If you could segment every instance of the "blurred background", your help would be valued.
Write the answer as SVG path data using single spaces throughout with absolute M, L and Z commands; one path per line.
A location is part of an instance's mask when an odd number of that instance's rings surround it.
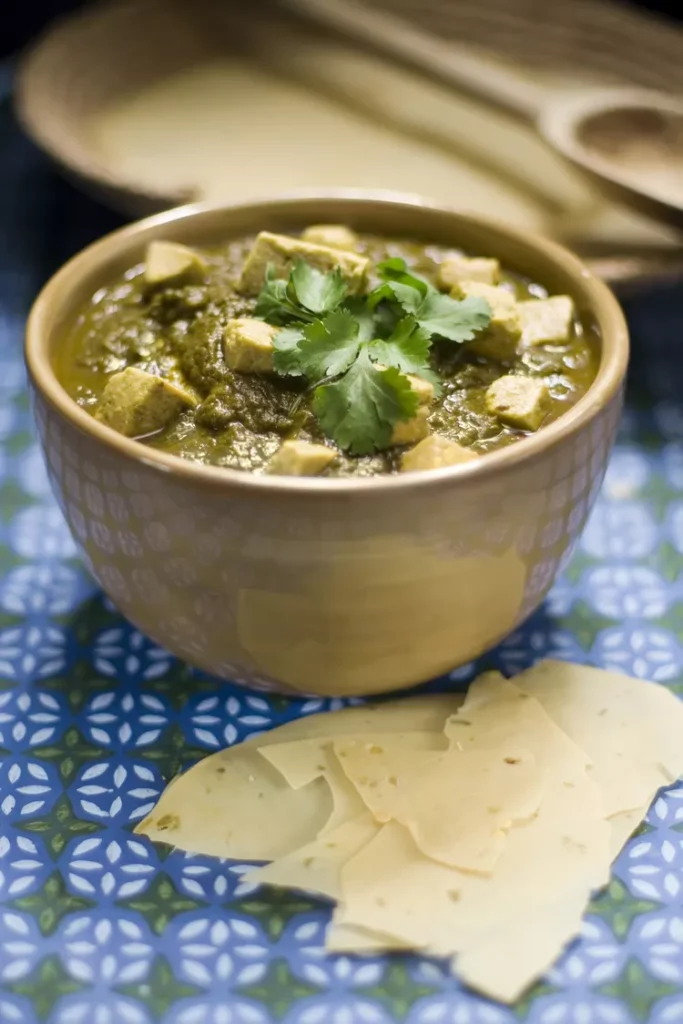
M 1 19 L 2 29 L 0 33 L 0 52 L 4 57 L 24 45 L 53 18 L 57 15 L 88 6 L 88 0 L 36 0 L 30 0 L 26 3 L 11 0 L 7 4 L 3 4 L 4 12 Z M 620 0 L 626 6 L 634 6 L 667 16 L 675 20 L 683 20 L 683 5 L 672 0 Z M 252 11 L 256 5 L 253 1 L 250 5 Z M 574 0 L 579 5 L 582 0 Z

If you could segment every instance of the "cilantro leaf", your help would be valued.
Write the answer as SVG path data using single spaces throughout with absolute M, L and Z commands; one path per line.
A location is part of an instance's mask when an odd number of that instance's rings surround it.
M 376 339 L 371 343 L 370 354 L 373 360 L 386 366 L 393 366 L 406 373 L 419 374 L 429 369 L 430 334 L 419 326 L 414 317 L 408 315 L 398 322 L 392 334 L 387 339 Z
M 489 325 L 492 313 L 491 308 L 487 301 L 479 297 L 469 297 L 462 300 L 456 300 L 447 295 L 435 291 L 427 294 L 414 314 L 420 326 L 431 334 L 459 343 L 471 340 L 476 333 Z
M 276 278 L 276 272 L 274 266 L 270 265 L 266 269 L 265 283 L 257 299 L 254 311 L 254 316 L 276 325 L 283 325 L 293 320 L 298 321 L 309 321 L 315 318 L 313 314 L 297 304 L 291 297 L 287 281 Z
M 301 325 L 281 329 L 273 338 L 273 366 L 277 373 L 284 375 L 301 376 L 304 372 L 301 364 L 299 346 L 304 337 Z
M 337 307 L 346 293 L 347 287 L 338 267 L 328 273 L 324 273 L 300 259 L 290 274 L 289 285 L 297 302 L 306 309 L 317 314 L 323 314 L 331 311 Z
M 381 280 L 389 283 L 393 282 L 417 290 L 423 297 L 433 288 L 427 281 L 411 271 L 405 261 L 399 257 L 394 257 L 381 262 L 377 265 L 376 270 Z
M 346 371 L 356 358 L 360 345 L 359 336 L 359 325 L 350 312 L 338 308 L 321 320 L 317 320 L 303 329 L 303 339 L 299 345 L 300 364 L 306 376 L 312 380 L 319 380 L 326 376 L 336 376 Z
M 357 296 L 351 296 L 344 300 L 342 308 L 348 311 L 358 323 L 358 337 L 361 344 L 369 342 L 375 336 L 375 314 L 369 306 L 365 297 Z
M 352 454 L 361 455 L 390 446 L 394 423 L 409 418 L 417 412 L 418 398 L 406 377 L 393 366 L 381 370 L 373 365 L 366 348 L 362 348 L 356 360 L 344 376 L 337 381 L 317 388 L 314 394 L 313 408 L 325 433 L 336 441 L 339 446 Z

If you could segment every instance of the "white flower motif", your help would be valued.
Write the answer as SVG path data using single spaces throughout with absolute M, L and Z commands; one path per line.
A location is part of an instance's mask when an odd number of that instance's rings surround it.
M 292 947 L 289 956 L 293 971 L 299 975 L 306 981 L 318 987 L 333 988 L 343 993 L 351 986 L 374 985 L 381 979 L 383 972 L 383 962 L 377 958 L 352 958 L 346 955 L 327 955 L 325 951 L 325 933 L 328 922 L 327 915 L 321 914 L 296 925 L 291 932 L 291 940 Z
M 14 690 L 0 692 L 0 743 L 14 743 L 29 747 L 45 743 L 53 739 L 57 731 L 63 731 L 64 723 L 61 719 L 64 712 L 59 702 L 54 695 L 39 691 L 29 692 Z
M 163 787 L 158 775 L 146 764 L 128 762 L 124 764 L 114 759 L 106 762 L 99 762 L 89 765 L 81 773 L 75 787 L 75 802 L 81 813 L 88 817 L 98 820 L 108 819 L 122 822 L 138 820 L 151 811 Z
M 626 630 L 618 627 L 601 631 L 598 635 L 593 650 L 594 656 L 603 667 L 618 670 L 637 677 L 657 682 L 665 682 L 674 678 L 678 675 L 683 664 L 683 653 L 674 635 L 667 631 L 653 628 Z
M 67 971 L 75 980 L 88 984 L 104 983 L 107 987 L 142 981 L 149 972 L 154 952 L 143 929 L 134 921 L 124 918 L 103 917 L 98 914 L 90 916 L 86 915 L 67 919 L 67 923 L 60 933 L 63 944 L 61 958 Z
M 295 717 L 339 710 L 345 707 L 362 705 L 365 702 L 363 698 L 319 698 L 315 697 L 304 701 L 297 709 Z
M 667 481 L 672 488 L 676 490 L 683 490 L 683 445 L 679 442 L 674 442 L 665 446 L 662 450 L 661 456 L 664 474 Z
M 268 960 L 269 949 L 256 926 L 244 919 L 222 916 L 218 918 L 196 917 L 188 921 L 186 916 L 178 928 L 172 944 L 177 947 L 178 969 L 181 976 L 191 983 L 206 986 L 218 982 L 240 985 L 252 984 L 260 980 L 265 974 Z
M 580 543 L 586 552 L 596 558 L 621 558 L 632 559 L 646 556 L 654 550 L 658 541 L 658 530 L 647 505 L 633 502 L 608 503 L 600 501 L 595 507 L 586 525 Z
M 84 730 L 87 736 L 94 743 L 106 746 L 126 746 L 143 747 L 156 741 L 168 724 L 169 714 L 166 705 L 160 698 L 143 692 L 131 693 L 113 691 L 99 694 L 91 701 L 84 713 Z
M 77 553 L 77 548 L 62 514 L 55 505 L 33 505 L 22 510 L 15 516 L 10 529 L 10 545 L 15 552 L 26 559 L 49 558 L 73 558 Z
M 7 1024 L 23 1024 L 25 1017 L 25 1009 L 17 1002 L 11 1000 L 5 993 L 0 998 L 0 1020 Z
M 26 895 L 37 889 L 42 882 L 49 868 L 33 840 L 27 836 L 10 833 L 0 836 L 0 895 L 4 898 L 14 898 L 20 895 Z
M 529 1019 L 530 1024 L 632 1024 L 632 1018 L 629 1008 L 622 1002 L 602 996 L 590 991 L 582 991 L 578 994 L 570 993 L 561 993 L 544 998 L 532 1003 Z
M 29 919 L 24 915 L 7 910 L 0 913 L 0 951 L 0 980 L 6 984 L 23 978 L 31 972 L 39 956 L 39 945 L 34 922 L 29 923 Z
M 681 1024 L 683 1021 L 683 1002 L 679 993 L 667 998 L 658 1001 L 653 1008 L 650 1020 L 650 1024 Z
M 647 458 L 639 449 L 632 447 L 618 446 L 614 451 L 610 460 L 603 484 L 603 495 L 612 500 L 622 500 L 635 497 L 647 482 L 650 474 L 650 468 Z
M 239 895 L 239 868 L 243 871 L 249 870 L 253 865 L 235 865 L 225 860 L 201 855 L 178 852 L 166 861 L 165 867 L 173 877 L 179 889 L 191 896 L 205 900 L 214 899 L 220 903 L 235 895 Z M 247 891 L 253 891 L 257 886 L 250 886 Z
M 388 1012 L 380 1004 L 364 999 L 348 996 L 335 998 L 333 1003 L 325 999 L 318 999 L 308 1000 L 296 1007 L 290 1018 L 292 1024 L 395 1024 Z
M 626 618 L 654 618 L 664 614 L 669 604 L 670 598 L 665 581 L 653 570 L 642 566 L 623 565 L 615 567 L 609 566 L 600 566 L 588 571 L 585 578 L 587 600 L 598 613 L 607 617 L 619 620 Z
M 166 650 L 155 645 L 138 631 L 126 626 L 106 630 L 97 637 L 94 648 L 94 664 L 97 670 L 106 676 L 118 679 L 124 678 L 139 677 L 143 680 L 155 679 L 164 675 L 170 667 L 173 656 Z
M 542 630 L 535 627 L 535 621 L 533 617 L 524 628 L 510 635 L 495 651 L 496 658 L 506 673 L 515 673 L 544 658 L 550 658 L 581 663 L 586 661 L 586 653 L 580 648 L 574 635 L 567 630 L 557 629 Z
M 60 999 L 57 1015 L 51 1018 L 55 1024 L 151 1024 L 151 1019 L 145 1009 L 138 1003 L 105 989 L 103 993 L 88 992 Z
M 416 1003 L 407 1018 L 408 1024 L 512 1024 L 516 1019 L 512 1010 L 503 1008 L 479 997 L 459 991 L 440 994 Z
M 678 552 L 683 552 L 683 503 L 672 503 L 669 507 L 667 515 L 667 524 L 673 545 Z
M 235 876 L 239 879 L 249 871 L 253 869 L 253 864 L 232 864 L 227 861 L 227 870 L 229 876 Z M 234 890 L 234 897 L 240 897 L 255 892 L 260 886 L 256 883 L 250 883 L 239 881 Z
M 683 784 L 679 783 L 659 793 L 648 815 L 648 821 L 655 826 L 665 825 L 670 827 L 683 822 Z
M 683 836 L 673 831 L 663 830 L 646 834 L 631 842 L 619 863 L 619 872 L 630 890 L 637 896 L 663 903 L 677 902 L 683 893 Z
M 152 846 L 129 838 L 107 839 L 98 836 L 88 838 L 77 843 L 70 852 L 66 872 L 70 885 L 76 892 L 90 896 L 97 894 L 112 899 L 124 899 L 139 894 L 147 888 L 157 867 L 157 863 Z
M 0 631 L 0 674 L 18 681 L 42 679 L 55 675 L 63 671 L 67 664 L 67 638 L 63 629 L 52 626 L 25 625 Z
M 16 567 L 8 572 L 0 583 L 0 606 L 7 612 L 22 615 L 37 613 L 52 615 L 61 615 L 74 609 L 94 592 L 94 585 L 85 573 L 71 567 L 58 564 L 36 564 L 28 563 Z
M 577 596 L 575 587 L 564 577 L 560 577 L 555 582 L 548 593 L 545 600 L 545 608 L 550 616 L 554 618 L 560 617 L 568 614 L 575 601 Z
M 18 459 L 17 474 L 22 488 L 25 492 L 38 499 L 51 499 L 52 492 L 41 449 L 38 445 L 34 444 Z
M 587 990 L 609 982 L 618 976 L 622 969 L 627 955 L 626 948 L 616 940 L 610 928 L 603 922 L 595 918 L 587 918 L 582 922 L 580 939 L 575 943 L 570 948 L 553 967 L 549 973 L 549 979 L 554 985 L 573 989 L 582 988 Z
M 204 1000 L 190 1003 L 184 1000 L 182 1005 L 178 1006 L 166 1019 L 166 1024 L 272 1024 L 272 1017 L 265 1009 L 253 1003 L 236 999 L 231 996 L 229 1003 L 209 1004 Z
M 457 682 L 461 682 L 468 681 L 474 677 L 478 667 L 476 662 L 469 662 L 453 670 L 448 674 L 448 678 L 452 681 Z
M 45 809 L 54 802 L 59 791 L 59 785 L 56 779 L 56 770 L 53 766 L 22 760 L 6 760 L 0 767 L 0 812 L 7 816 L 29 817 Z
M 655 976 L 665 981 L 680 984 L 683 980 L 683 915 L 679 909 L 648 915 L 646 919 L 640 918 L 635 921 L 633 932 L 633 940 L 639 957 L 648 971 Z
M 204 746 L 218 748 L 233 744 L 247 735 L 262 730 L 272 724 L 271 710 L 267 701 L 260 697 L 239 694 L 239 697 L 232 695 L 225 699 L 218 696 L 201 697 L 195 705 L 189 709 L 191 726 L 195 739 Z

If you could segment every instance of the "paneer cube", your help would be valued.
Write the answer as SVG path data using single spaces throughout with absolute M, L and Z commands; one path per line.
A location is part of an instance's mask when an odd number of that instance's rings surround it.
M 195 407 L 198 401 L 190 392 L 165 379 L 134 367 L 128 367 L 122 371 L 111 376 L 104 389 L 95 413 L 96 419 L 127 437 L 142 437 L 156 432 L 166 426 L 184 410 Z
M 267 472 L 271 474 L 298 476 L 311 476 L 318 475 L 337 457 L 337 453 L 332 449 L 326 446 L 300 440 L 289 440 L 284 442 L 268 463 Z
M 430 411 L 427 405 L 421 405 L 414 416 L 407 420 L 400 420 L 396 422 L 393 429 L 391 441 L 392 445 L 400 445 L 413 444 L 426 437 L 429 433 L 428 415 Z
M 473 341 L 468 343 L 468 349 L 477 354 L 496 361 L 508 361 L 515 356 L 522 329 L 516 301 L 514 295 L 506 289 L 474 281 L 466 281 L 455 285 L 450 294 L 455 298 L 480 297 L 486 300 L 491 308 L 492 316 L 488 327 L 477 335 Z
M 549 391 L 542 381 L 530 377 L 511 375 L 506 375 L 493 382 L 486 391 L 485 400 L 487 411 L 505 424 L 521 430 L 534 431 L 538 429 L 548 413 L 551 403 Z
M 574 313 L 574 305 L 570 296 L 561 295 L 543 299 L 536 299 L 520 302 L 518 308 L 522 329 L 522 346 L 533 346 L 548 343 L 562 343 L 568 341 L 572 332 Z
M 500 265 L 498 260 L 489 258 L 470 258 L 458 255 L 454 255 L 445 258 L 439 267 L 437 277 L 438 286 L 442 289 L 448 291 L 461 282 L 474 281 L 490 285 L 496 285 L 500 279 Z
M 457 465 L 477 460 L 478 456 L 471 450 L 438 434 L 433 434 L 421 440 L 418 444 L 403 455 L 401 461 L 401 471 L 405 472 L 427 470 Z
M 351 294 L 357 294 L 363 291 L 370 263 L 368 259 L 356 254 L 290 237 L 264 231 L 259 234 L 245 262 L 238 288 L 244 293 L 254 295 L 260 291 L 264 283 L 268 266 L 273 266 L 278 277 L 286 277 L 298 261 L 302 260 L 321 271 L 329 272 L 338 267 L 347 284 Z
M 223 347 L 226 363 L 232 370 L 247 373 L 267 373 L 273 371 L 273 338 L 279 329 L 261 320 L 250 318 L 236 318 L 228 321 L 224 331 Z
M 392 437 L 392 444 L 399 445 L 414 443 L 427 436 L 429 432 L 429 427 L 427 421 L 430 411 L 429 407 L 434 397 L 434 388 L 431 383 L 416 375 L 406 375 L 411 385 L 411 389 L 417 394 L 419 407 L 414 417 L 407 420 L 398 421 L 394 426 Z
M 197 280 L 203 276 L 207 268 L 206 262 L 201 255 L 191 248 L 182 244 L 163 240 L 154 240 L 147 246 L 145 261 L 145 282 L 151 285 L 156 285 L 173 282 L 179 282 L 184 279 L 191 280 Z
M 304 241 L 331 248 L 351 251 L 355 251 L 358 243 L 358 235 L 345 225 L 337 224 L 321 224 L 310 226 L 304 230 L 301 237 Z

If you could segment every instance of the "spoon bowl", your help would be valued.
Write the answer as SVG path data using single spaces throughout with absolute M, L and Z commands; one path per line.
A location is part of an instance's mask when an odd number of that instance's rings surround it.
M 540 110 L 537 120 L 538 131 L 566 158 L 587 173 L 616 200 L 630 204 L 649 216 L 683 229 L 683 99 L 654 92 L 620 88 L 616 89 L 595 89 L 557 96 Z
M 626 87 L 548 90 L 532 80 L 523 80 L 503 68 L 493 67 L 469 49 L 419 31 L 391 15 L 369 9 L 354 0 L 280 0 L 289 7 L 353 37 L 417 69 L 432 78 L 472 94 L 532 124 L 543 137 L 567 159 L 587 173 L 605 194 L 633 206 L 659 221 L 683 229 L 683 99 L 663 93 Z

